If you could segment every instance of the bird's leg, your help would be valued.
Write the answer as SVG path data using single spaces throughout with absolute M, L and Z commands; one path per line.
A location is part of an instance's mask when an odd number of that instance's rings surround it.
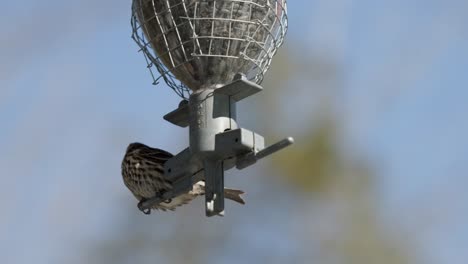
M 143 208 L 143 203 L 148 199 L 142 198 L 138 204 L 138 206 L 137 204 L 139 210 L 143 212 L 143 213 L 147 215 L 151 214 L 151 210 L 150 208 L 146 209 Z
M 165 190 L 160 190 L 158 191 L 157 192 L 157 197 L 161 197 L 162 198 L 164 196 Z M 172 199 L 170 198 L 163 201 L 163 202 L 168 204 L 172 202 Z

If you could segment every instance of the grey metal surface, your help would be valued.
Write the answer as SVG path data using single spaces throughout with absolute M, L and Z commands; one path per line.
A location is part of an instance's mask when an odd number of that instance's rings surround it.
M 262 90 L 258 85 L 239 75 L 228 85 L 214 89 L 209 89 L 195 92 L 190 97 L 188 104 L 184 102 L 180 104 L 178 109 L 166 115 L 166 119 L 176 124 L 189 124 L 190 146 L 179 153 L 165 163 L 165 177 L 172 182 L 173 187 L 171 191 L 142 203 L 142 209 L 151 208 L 154 203 L 159 203 L 191 190 L 193 184 L 201 180 L 205 180 L 205 203 L 207 216 L 224 215 L 224 171 L 235 167 L 242 169 L 254 164 L 260 159 L 272 154 L 292 144 L 293 138 L 287 138 L 266 148 L 264 138 L 258 134 L 243 128 L 239 128 L 236 119 L 236 102 Z
M 190 92 L 218 85 L 224 85 L 230 82 L 236 73 L 244 73 L 248 79 L 258 83 L 262 81 L 278 48 L 282 45 L 287 29 L 287 9 L 286 0 L 133 0 L 132 9 L 132 20 L 133 38 L 143 53 L 156 84 L 161 77 L 180 97 L 188 98 Z
M 278 142 L 265 148 L 264 149 L 263 137 L 257 135 L 256 139 L 257 143 L 256 146 L 260 147 L 254 151 L 250 152 L 243 156 L 238 158 L 236 165 L 236 168 L 240 170 L 248 167 L 254 164 L 259 160 L 277 152 L 293 144 L 294 140 L 291 136 Z M 258 141 L 262 141 L 262 143 L 258 143 Z
M 234 76 L 234 81 L 224 86 L 219 88 L 214 91 L 217 94 L 222 94 L 230 96 L 232 100 L 237 102 L 245 98 L 262 91 L 263 89 L 261 86 L 251 82 L 249 82 L 246 76 L 242 74 L 238 74 Z
M 222 94 L 215 94 L 213 89 L 205 89 L 194 93 L 190 96 L 189 105 L 189 121 L 190 127 L 189 131 L 190 143 L 190 150 L 193 159 L 202 160 L 205 174 L 205 195 L 207 216 L 211 216 L 221 214 L 224 210 L 224 174 L 223 161 L 225 158 L 222 154 L 216 151 L 216 135 L 222 133 L 227 130 L 237 129 L 236 114 L 236 107 L 235 102 L 230 96 Z
M 225 156 L 237 156 L 241 154 L 245 154 L 249 152 L 255 151 L 255 148 L 263 148 L 263 145 L 255 145 L 255 133 L 243 128 L 233 130 L 229 131 L 216 135 L 216 151 L 221 154 Z M 258 140 L 256 144 L 263 143 L 263 141 Z
M 175 156 L 175 157 L 170 159 L 166 162 L 164 166 L 165 172 L 165 177 L 172 182 L 177 180 L 182 177 L 187 173 L 192 173 L 201 169 L 201 166 L 197 166 L 197 164 L 191 162 L 192 156 L 189 148 L 186 148 Z M 187 165 L 190 164 L 190 166 Z
M 185 127 L 189 126 L 189 110 L 188 101 L 184 100 L 182 100 L 177 109 L 167 114 L 163 117 L 165 120 L 173 124 L 181 127 Z
M 189 122 L 190 126 L 189 130 L 190 142 L 190 149 L 193 155 L 200 155 L 200 157 L 205 157 L 211 155 L 215 155 L 215 135 L 228 130 L 236 129 L 237 127 L 235 108 L 235 102 L 227 95 L 214 95 L 214 89 L 205 89 L 192 94 L 189 101 Z
M 207 216 L 224 215 L 224 175 L 223 160 L 219 158 L 210 159 L 208 158 L 204 160 L 205 186 L 205 200 L 206 214 Z
M 294 143 L 294 139 L 292 137 L 288 137 L 272 145 L 257 152 L 256 155 L 257 159 L 261 159 L 272 154 L 281 150 L 293 144 Z

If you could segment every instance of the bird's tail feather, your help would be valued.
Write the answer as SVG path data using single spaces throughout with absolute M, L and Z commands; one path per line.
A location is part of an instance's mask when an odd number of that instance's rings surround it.
M 224 194 L 226 198 L 239 203 L 241 204 L 245 204 L 245 202 L 241 195 L 245 193 L 242 190 L 232 189 L 225 188 L 224 190 Z
M 241 195 L 244 194 L 244 191 L 236 189 L 232 189 L 226 188 L 224 190 L 224 194 L 225 198 L 232 200 L 241 204 L 245 204 L 245 202 Z M 205 182 L 203 181 L 199 181 L 198 183 L 194 185 L 192 192 L 194 194 L 201 195 L 205 194 Z

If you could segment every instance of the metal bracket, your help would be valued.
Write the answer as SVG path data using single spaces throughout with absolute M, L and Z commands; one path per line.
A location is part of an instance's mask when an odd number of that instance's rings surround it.
M 247 79 L 245 75 L 240 74 L 236 74 L 232 83 L 229 84 L 214 90 L 214 94 L 222 95 L 226 95 L 236 102 L 262 91 L 263 89 L 262 87 L 256 84 L 251 82 Z M 167 121 L 175 125 L 182 127 L 189 127 L 189 108 L 188 101 L 184 100 L 180 102 L 179 107 L 175 110 L 165 115 L 163 118 Z
M 246 129 L 237 127 L 235 103 L 263 90 L 262 87 L 250 81 L 243 74 L 237 74 L 232 83 L 219 88 L 208 89 L 196 92 L 192 94 L 189 101 L 182 101 L 177 109 L 165 115 L 164 119 L 180 127 L 190 127 L 190 146 L 176 155 L 165 163 L 165 176 L 173 185 L 173 190 L 148 200 L 141 204 L 142 209 L 149 209 L 153 205 L 187 192 L 192 189 L 193 184 L 201 180 L 205 180 L 205 194 L 206 216 L 224 215 L 224 171 L 234 168 L 243 169 L 254 164 L 259 160 L 276 152 L 294 143 L 293 138 L 289 137 L 265 148 L 264 138 L 260 135 Z
M 263 89 L 261 86 L 248 80 L 246 76 L 242 74 L 236 74 L 233 80 L 233 82 L 217 89 L 213 92 L 216 94 L 222 94 L 230 96 L 233 101 L 237 102 L 243 99 L 262 91 Z
M 175 110 L 165 115 L 163 118 L 167 121 L 173 124 L 181 127 L 185 127 L 189 126 L 189 112 L 188 101 L 184 100 L 179 103 L 179 107 Z
M 250 166 L 254 164 L 259 160 L 277 152 L 293 144 L 294 143 L 294 139 L 292 137 L 288 137 L 272 145 L 257 152 L 250 152 L 243 156 L 239 158 L 238 159 L 236 166 L 237 169 L 241 170 Z

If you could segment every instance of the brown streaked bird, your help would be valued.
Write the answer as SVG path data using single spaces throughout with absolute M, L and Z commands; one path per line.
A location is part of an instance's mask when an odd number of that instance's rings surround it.
M 122 162 L 122 174 L 124 183 L 140 203 L 146 200 L 162 194 L 167 191 L 172 189 L 172 183 L 164 177 L 164 163 L 174 156 L 170 153 L 160 149 L 150 147 L 140 143 L 131 143 L 127 148 L 126 153 Z M 204 181 L 199 181 L 193 184 L 192 190 L 186 193 L 160 203 L 153 206 L 152 209 L 159 209 L 164 211 L 169 210 L 173 210 L 177 207 L 188 203 L 198 196 L 205 194 L 205 185 Z M 238 203 L 245 204 L 245 202 L 241 196 L 244 192 L 239 190 L 225 188 L 225 197 Z M 147 210 L 143 212 L 149 215 L 151 210 Z

